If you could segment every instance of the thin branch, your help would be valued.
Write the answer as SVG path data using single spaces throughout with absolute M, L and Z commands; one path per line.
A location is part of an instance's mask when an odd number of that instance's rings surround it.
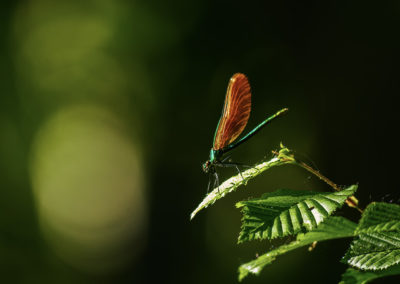
M 279 166 L 291 163 L 294 161 L 283 158 L 280 154 L 282 152 L 289 151 L 285 148 L 280 151 L 277 156 L 274 157 L 270 160 L 259 164 L 245 171 L 240 174 L 234 176 L 223 182 L 220 186 L 213 189 L 203 200 L 198 206 L 191 214 L 190 219 L 193 219 L 196 214 L 201 210 L 207 207 L 212 204 L 219 199 L 223 197 L 227 194 L 234 191 L 241 185 L 246 185 L 248 181 L 254 178 L 263 172 L 273 167 Z
M 285 156 L 284 158 L 292 160 L 292 164 L 298 165 L 314 175 L 334 189 L 336 191 L 340 191 L 342 190 L 339 186 L 329 179 L 323 175 L 317 170 L 316 170 L 310 166 L 303 162 L 295 159 L 293 155 L 289 154 L 290 155 L 286 155 L 285 153 L 280 153 L 281 156 Z M 357 209 L 360 213 L 363 213 L 363 210 L 359 207 L 358 206 L 358 200 L 355 196 L 351 196 L 346 200 L 346 204 L 350 207 Z M 281 147 L 283 147 L 282 144 Z

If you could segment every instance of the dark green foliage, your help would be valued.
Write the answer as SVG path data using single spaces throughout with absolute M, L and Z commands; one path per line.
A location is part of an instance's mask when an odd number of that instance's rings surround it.
M 243 264 L 239 267 L 239 280 L 241 280 L 249 274 L 259 274 L 262 269 L 267 265 L 273 262 L 277 256 L 281 255 L 292 250 L 309 245 L 316 241 L 321 241 L 325 240 L 352 237 L 356 228 L 357 224 L 342 217 L 331 217 L 321 224 L 313 231 L 303 234 L 298 234 L 296 240 L 287 245 L 283 245 L 265 254 L 250 262 Z
M 358 238 L 354 240 L 346 254 L 343 261 L 357 268 L 368 270 L 379 270 L 387 268 L 396 264 L 400 263 L 400 232 L 399 228 L 400 220 L 400 205 L 381 203 L 372 203 L 365 211 L 361 220 L 357 228 Z
M 366 208 L 364 212 L 357 228 L 357 232 L 388 231 L 395 231 L 400 230 L 400 206 L 396 204 L 392 204 L 380 202 L 373 202 Z
M 375 279 L 387 276 L 396 275 L 400 274 L 400 265 L 396 265 L 381 271 L 365 271 L 357 270 L 352 268 L 348 268 L 344 274 L 342 276 L 342 280 L 339 284 L 364 284 L 370 282 Z

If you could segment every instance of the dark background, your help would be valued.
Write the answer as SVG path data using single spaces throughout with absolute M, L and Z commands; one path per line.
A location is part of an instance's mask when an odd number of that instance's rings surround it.
M 190 213 L 204 197 L 208 178 L 201 170 L 201 165 L 207 158 L 221 110 L 228 81 L 232 73 L 241 72 L 248 76 L 252 87 L 252 112 L 246 131 L 282 107 L 289 107 L 289 114 L 270 125 L 237 150 L 232 157 L 235 161 L 251 164 L 270 157 L 281 141 L 339 185 L 359 184 L 357 195 L 363 208 L 372 200 L 398 203 L 398 110 L 397 97 L 399 93 L 398 67 L 400 6 L 398 2 L 354 1 L 250 1 L 246 2 L 184 1 L 66 1 L 32 0 L 2 2 L 0 8 L 0 276 L 1 283 L 236 283 L 238 265 L 266 251 L 270 247 L 265 241 L 236 245 L 241 215 L 233 205 L 238 201 L 280 188 L 328 191 L 328 187 L 304 171 L 289 166 L 273 169 L 199 214 L 193 221 L 189 221 Z M 101 155 L 88 157 L 88 166 L 84 163 L 86 150 L 79 150 L 79 141 L 91 141 L 94 148 L 102 141 L 85 130 L 78 140 L 77 156 L 65 161 L 53 157 L 74 131 L 63 125 L 76 118 L 73 127 L 87 122 L 86 115 L 97 130 L 108 124 L 108 119 L 118 121 L 118 132 L 140 156 L 140 169 L 134 176 L 143 181 L 132 190 L 144 193 L 144 210 L 137 213 L 143 224 L 126 233 L 123 241 L 106 238 L 114 225 L 102 223 L 93 231 L 91 226 L 78 228 L 94 237 L 103 236 L 111 248 L 102 255 L 102 245 L 86 252 L 85 242 L 75 236 L 72 240 L 60 233 L 51 234 L 52 228 L 40 212 L 41 208 L 52 204 L 39 205 L 35 180 L 53 181 L 66 164 L 79 170 L 86 188 L 98 178 L 85 177 L 86 169 L 94 165 L 112 173 L 120 173 L 121 162 L 111 163 Z M 322 243 L 310 254 L 305 248 L 280 257 L 257 277 L 250 276 L 243 283 L 337 283 L 347 267 L 339 262 L 350 241 L 345 240 Z M 79 202 L 78 218 L 95 213 L 96 203 L 101 210 L 95 190 L 63 199 L 51 185 L 59 205 L 66 201 L 72 209 Z M 43 153 L 54 172 L 42 173 L 35 168 Z M 73 112 L 51 125 L 56 114 L 82 106 L 77 119 Z M 338 214 L 357 220 L 358 212 L 344 207 Z M 108 195 L 118 194 L 118 180 L 111 179 Z M 46 144 L 53 134 L 36 136 L 47 131 L 60 133 L 49 148 Z M 106 145 L 111 154 L 124 148 L 112 142 Z M 226 178 L 235 171 L 223 168 L 220 176 Z M 76 249 L 72 256 L 62 252 Z M 98 111 L 90 112 L 93 105 Z

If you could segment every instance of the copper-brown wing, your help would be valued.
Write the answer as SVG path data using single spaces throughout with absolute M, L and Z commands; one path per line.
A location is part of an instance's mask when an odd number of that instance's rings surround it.
M 223 148 L 233 142 L 241 133 L 244 129 L 249 119 L 251 108 L 251 92 L 249 83 L 247 78 L 244 74 L 236 73 L 231 77 L 226 94 L 223 112 L 218 125 L 214 138 L 213 149 L 218 150 Z

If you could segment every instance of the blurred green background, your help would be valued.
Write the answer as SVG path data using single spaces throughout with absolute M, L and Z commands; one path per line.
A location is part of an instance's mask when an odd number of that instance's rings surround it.
M 400 91 L 398 70 L 400 7 L 399 2 L 337 1 L 265 1 L 261 2 L 225 1 L 71 1 L 29 0 L 25 1 L 1 1 L 0 10 L 0 283 L 236 283 L 238 266 L 271 248 L 265 241 L 236 245 L 241 215 L 234 205 L 237 201 L 280 188 L 325 191 L 329 188 L 303 171 L 289 166 L 271 170 L 203 212 L 190 222 L 189 215 L 205 195 L 208 178 L 201 170 L 201 165 L 207 158 L 221 110 L 229 77 L 237 71 L 249 76 L 253 94 L 251 117 L 246 131 L 282 107 L 290 107 L 289 114 L 266 128 L 235 152 L 232 158 L 238 162 L 252 164 L 270 157 L 281 141 L 337 183 L 343 185 L 359 183 L 358 195 L 362 208 L 372 200 L 398 202 L 398 105 L 396 99 Z M 260 277 L 250 277 L 243 283 L 337 283 L 346 267 L 339 261 L 350 241 L 320 243 L 312 253 L 304 249 L 285 255 L 263 271 Z M 359 217 L 355 210 L 343 209 L 341 213 L 355 220 Z M 235 173 L 233 169 L 221 169 L 221 179 Z

